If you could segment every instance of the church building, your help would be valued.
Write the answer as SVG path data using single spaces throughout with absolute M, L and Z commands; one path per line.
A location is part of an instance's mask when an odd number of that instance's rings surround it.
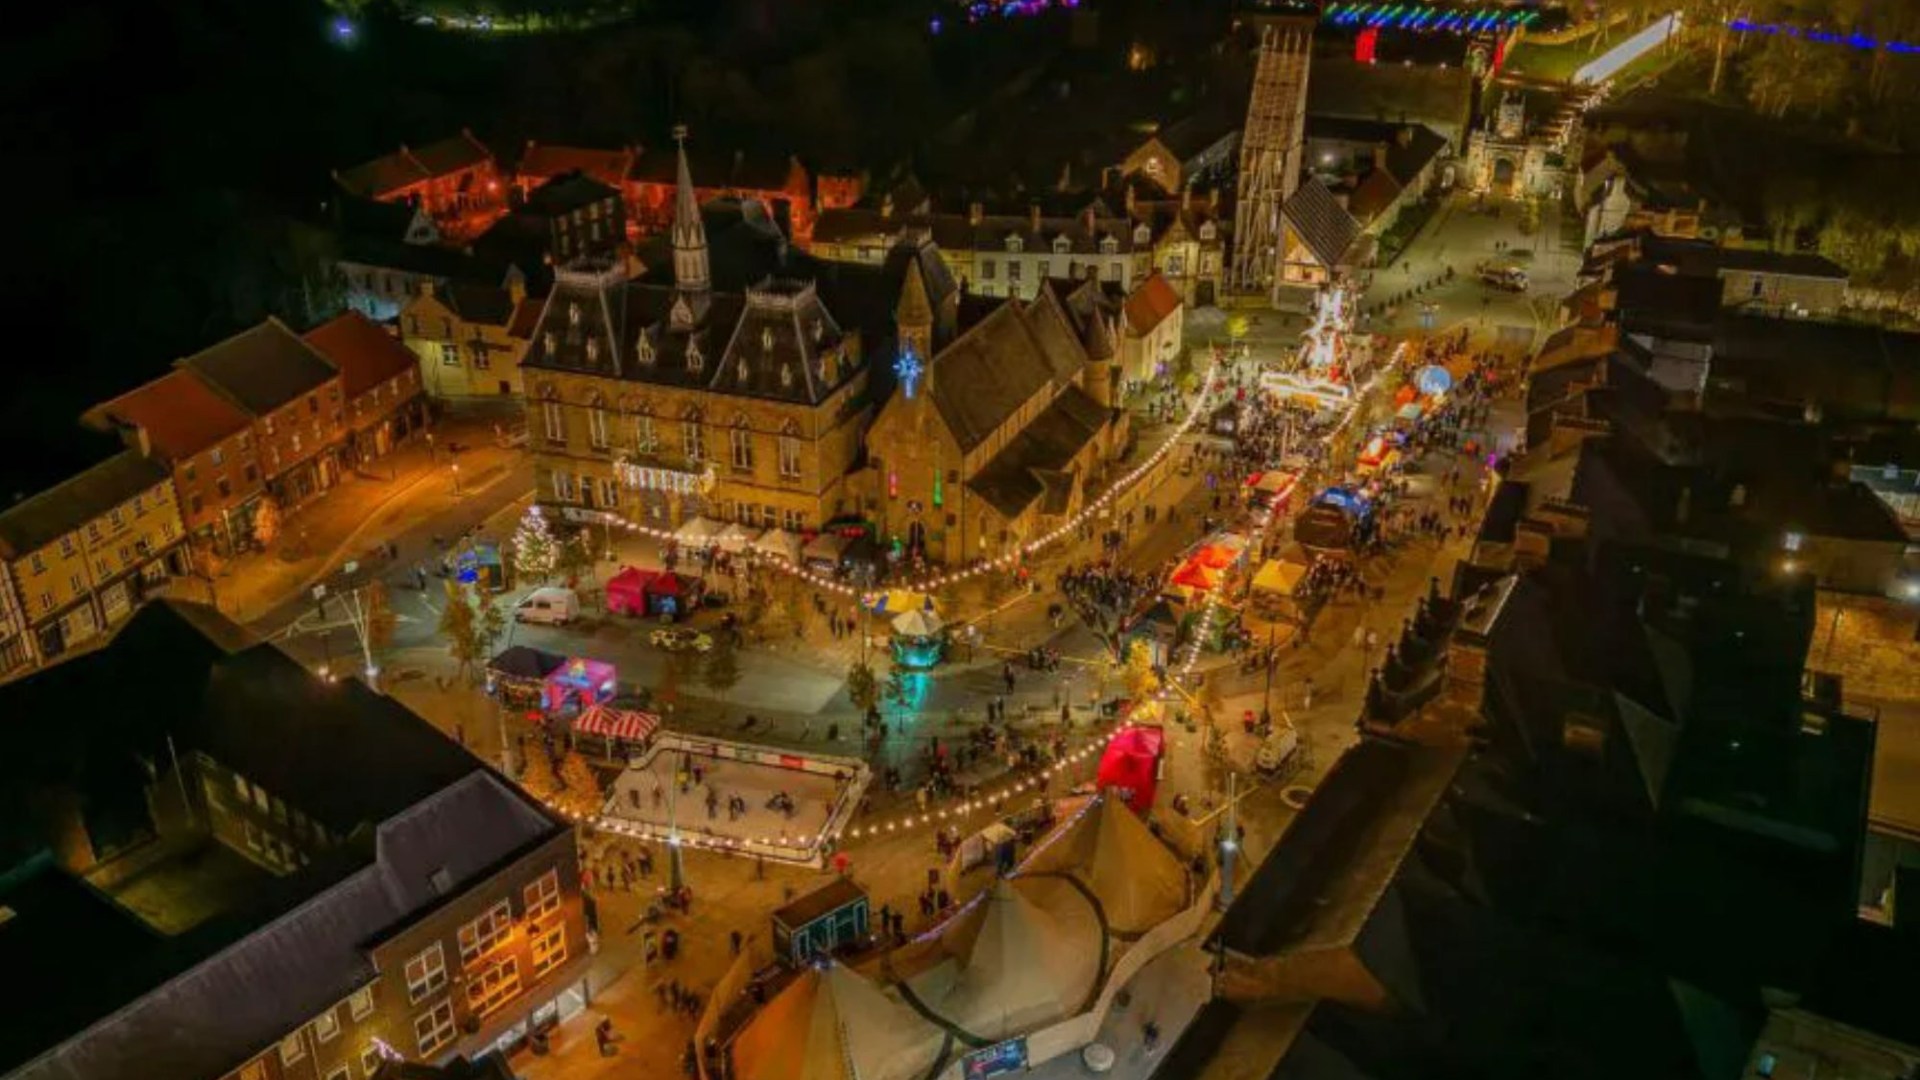
M 878 494 L 877 526 L 907 554 L 950 565 L 998 556 L 1039 535 L 1080 510 L 1096 491 L 1109 463 L 1125 447 L 1125 412 L 1116 408 L 1122 294 L 1096 280 L 1046 280 L 1032 300 L 967 297 L 961 305 L 958 333 L 944 344 L 935 336 L 936 312 L 909 276 L 897 318 L 901 345 L 894 390 L 879 412 L 868 438 L 870 479 Z

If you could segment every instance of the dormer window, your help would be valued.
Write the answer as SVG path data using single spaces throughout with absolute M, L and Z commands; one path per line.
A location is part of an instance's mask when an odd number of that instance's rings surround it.
M 545 352 L 550 355 L 554 353 L 556 349 L 556 337 L 553 332 L 548 331 L 543 334 L 543 344 Z
M 655 355 L 654 349 L 648 336 L 643 332 L 636 341 L 636 355 L 640 363 L 650 365 L 654 362 Z
M 761 332 L 760 339 L 761 347 L 764 352 L 772 352 L 774 345 L 774 335 L 771 327 L 763 327 Z
M 670 314 L 671 325 L 676 329 L 685 329 L 692 326 L 692 312 L 683 296 L 675 299 Z
M 576 302 L 569 303 L 568 316 L 570 326 L 577 326 L 581 323 L 582 311 L 580 305 Z
M 1217 235 L 1217 230 L 1215 225 L 1211 222 L 1206 222 L 1201 225 L 1199 229 L 1199 236 L 1202 241 L 1211 241 L 1215 239 Z
M 1118 242 L 1116 238 L 1112 236 L 1103 236 L 1100 242 L 1100 249 L 1102 253 L 1110 255 L 1118 252 Z
M 1149 228 L 1143 223 L 1135 227 L 1133 236 L 1135 245 L 1144 245 L 1150 242 L 1151 236 Z
M 823 340 L 824 332 L 824 325 L 822 319 L 816 318 L 811 322 L 811 336 L 812 340 L 815 344 L 819 344 Z
M 780 368 L 780 382 L 783 389 L 789 389 L 793 386 L 795 377 L 791 363 L 783 363 Z
M 739 382 L 744 384 L 749 380 L 750 374 L 750 368 L 743 357 L 737 362 L 736 371 L 737 378 Z
M 686 367 L 689 371 L 698 372 L 703 368 L 704 359 L 697 340 L 689 338 L 685 352 Z
M 599 343 L 597 339 L 589 338 L 584 344 L 585 359 L 590 363 L 596 363 L 599 358 Z
M 1021 237 L 1017 235 L 1009 235 L 1006 241 L 1006 248 L 1009 253 L 1021 253 L 1024 249 L 1024 243 Z
M 1053 251 L 1057 254 L 1066 254 L 1070 252 L 1071 248 L 1071 242 L 1068 237 L 1064 235 L 1060 235 L 1055 238 L 1052 245 Z

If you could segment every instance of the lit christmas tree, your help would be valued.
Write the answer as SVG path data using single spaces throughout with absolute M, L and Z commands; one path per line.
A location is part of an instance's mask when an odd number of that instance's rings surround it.
M 544 581 L 553 573 L 557 560 L 557 543 L 540 508 L 536 505 L 529 507 L 520 522 L 512 539 L 515 570 L 520 577 Z

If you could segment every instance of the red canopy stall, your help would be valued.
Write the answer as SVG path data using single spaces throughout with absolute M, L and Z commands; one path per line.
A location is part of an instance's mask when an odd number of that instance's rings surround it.
M 1101 757 L 1096 776 L 1096 787 L 1101 790 L 1112 789 L 1136 812 L 1144 815 L 1153 806 L 1159 775 L 1159 765 L 1164 749 L 1164 730 L 1156 724 L 1124 727 L 1110 739 Z

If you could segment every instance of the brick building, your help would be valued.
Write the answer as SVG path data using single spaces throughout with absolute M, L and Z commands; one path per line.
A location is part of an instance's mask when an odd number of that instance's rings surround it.
M 286 509 L 294 509 L 330 489 L 339 479 L 347 430 L 343 385 L 340 370 L 275 317 L 177 362 L 180 366 L 249 415 L 268 492 Z
M 332 174 L 337 185 L 351 196 L 383 202 L 407 204 L 421 207 L 449 235 L 475 236 L 489 220 L 504 209 L 506 195 L 498 165 L 491 151 L 464 128 L 459 134 L 416 148 L 403 145 L 394 152 Z
M 358 465 L 380 458 L 423 426 L 426 420 L 425 399 L 415 355 L 398 339 L 357 312 L 350 311 L 304 334 L 304 340 L 338 369 L 346 402 L 347 458 Z
M 119 431 L 128 444 L 169 468 L 187 536 L 195 546 L 223 555 L 251 543 L 253 510 L 266 489 L 249 415 L 190 372 L 177 369 L 134 390 L 92 408 L 83 418 L 88 425 Z
M 519 1043 L 532 1025 L 552 1022 L 584 1005 L 588 926 L 573 831 L 407 709 L 355 682 L 327 684 L 207 608 L 168 603 L 147 606 L 108 647 L 1 689 L 0 704 L 10 715 L 57 715 L 86 700 L 84 722 L 33 725 L 24 752 L 0 763 L 8 832 L 0 900 L 11 913 L 0 954 L 12 976 L 37 986 L 0 1039 L 0 1076 L 28 1080 L 157 1075 L 182 1080 L 365 1080 L 398 1061 L 443 1065 Z

